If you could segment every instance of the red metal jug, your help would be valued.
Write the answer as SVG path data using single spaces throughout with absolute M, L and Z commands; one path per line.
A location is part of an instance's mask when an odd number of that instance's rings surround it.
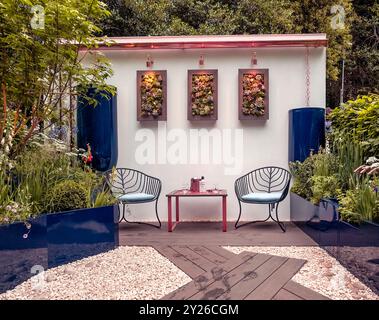
M 191 178 L 191 185 L 190 190 L 193 192 L 199 192 L 200 190 L 200 183 L 201 179 L 199 178 Z

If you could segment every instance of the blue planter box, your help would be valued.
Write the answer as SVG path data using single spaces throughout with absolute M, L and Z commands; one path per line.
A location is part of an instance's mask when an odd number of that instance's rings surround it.
M 11 289 L 20 283 L 26 280 L 32 276 L 31 269 L 34 265 L 39 265 L 46 269 L 48 268 L 47 238 L 46 215 L 44 215 L 30 221 L 32 227 L 28 230 L 24 223 L 16 223 L 0 226 L 0 293 Z M 25 239 L 24 235 L 29 235 Z
M 96 208 L 83 209 L 53 214 L 46 214 L 30 221 L 31 228 L 29 230 L 24 223 L 15 223 L 8 225 L 0 226 L 0 293 L 10 289 L 32 276 L 31 267 L 38 265 L 45 269 L 50 268 L 113 249 L 118 246 L 118 211 L 116 205 Z
M 379 246 L 379 225 L 365 221 L 358 227 L 342 221 L 335 222 L 326 231 L 319 230 L 310 226 L 305 222 L 309 221 L 316 213 L 322 220 L 330 221 L 333 216 L 332 207 L 326 208 L 322 206 L 317 206 L 305 199 L 293 193 L 290 193 L 290 200 L 291 220 L 321 246 Z
M 334 214 L 321 206 L 316 206 L 306 200 L 295 194 L 291 193 L 290 197 L 291 203 L 291 219 L 299 228 L 316 242 L 320 246 L 333 256 L 346 268 L 375 292 L 379 293 L 379 273 L 374 265 L 379 263 L 377 255 L 377 249 L 379 246 L 379 225 L 374 223 L 363 221 L 359 227 L 351 225 L 345 222 L 341 221 L 334 222 L 329 228 L 323 231 L 311 226 L 306 223 L 316 213 L 326 220 Z

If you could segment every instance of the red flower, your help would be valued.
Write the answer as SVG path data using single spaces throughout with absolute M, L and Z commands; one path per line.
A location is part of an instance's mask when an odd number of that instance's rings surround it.
M 93 158 L 90 145 L 91 144 L 87 143 L 87 154 L 84 154 L 82 157 L 82 161 L 86 164 L 88 164 L 92 162 Z

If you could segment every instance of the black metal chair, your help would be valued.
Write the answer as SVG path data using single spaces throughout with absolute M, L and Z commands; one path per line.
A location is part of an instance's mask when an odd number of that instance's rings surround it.
M 118 204 L 123 206 L 122 216 L 119 207 L 119 223 L 123 220 L 129 223 L 133 223 L 146 224 L 157 228 L 161 228 L 161 222 L 158 215 L 157 205 L 162 185 L 159 179 L 148 175 L 140 171 L 127 168 L 115 168 L 105 172 L 105 179 L 112 193 L 118 200 Z M 151 202 L 155 202 L 155 211 L 159 226 L 144 222 L 132 222 L 127 220 L 125 216 L 125 206 L 131 204 L 138 204 Z
M 271 166 L 257 169 L 239 178 L 235 182 L 235 190 L 239 204 L 239 215 L 235 225 L 236 229 L 245 225 L 258 222 L 265 222 L 270 218 L 277 223 L 284 233 L 285 231 L 285 226 L 283 222 L 280 222 L 278 215 L 278 204 L 285 199 L 288 193 L 290 184 L 291 176 L 290 172 L 280 167 Z M 253 221 L 238 225 L 241 215 L 242 209 L 241 202 L 251 204 L 269 204 L 269 216 L 264 220 Z M 272 212 L 275 209 L 276 220 L 272 217 Z

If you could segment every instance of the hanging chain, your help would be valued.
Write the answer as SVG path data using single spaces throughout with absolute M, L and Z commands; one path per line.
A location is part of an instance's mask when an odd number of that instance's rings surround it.
M 310 72 L 309 55 L 309 47 L 307 47 L 306 50 L 306 86 L 306 106 L 309 106 L 310 104 Z

